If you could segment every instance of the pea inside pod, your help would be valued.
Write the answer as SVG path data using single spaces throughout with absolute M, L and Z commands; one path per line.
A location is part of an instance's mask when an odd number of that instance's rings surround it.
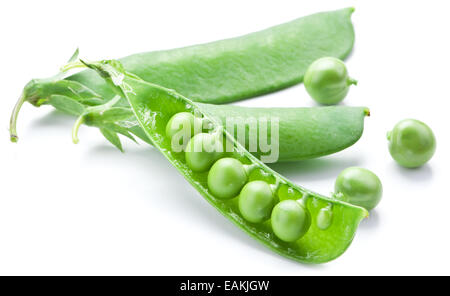
M 242 188 L 246 183 L 248 179 L 248 166 L 244 166 L 240 161 L 233 158 L 224 158 L 219 160 L 214 164 L 209 172 L 208 177 L 208 187 L 211 191 L 214 196 L 221 199 L 229 199 L 237 196 Z
M 292 200 L 285 200 L 276 205 L 272 213 L 271 221 L 274 233 L 278 237 L 282 240 L 288 242 L 293 242 L 301 238 L 308 230 L 310 226 L 311 222 L 311 218 L 309 213 L 307 209 L 300 203 L 296 201 Z
M 191 169 L 197 172 L 202 172 L 208 170 L 212 165 L 223 153 L 223 144 L 221 140 L 221 136 L 215 134 L 205 133 L 201 133 L 196 135 L 190 139 L 185 150 L 185 154 L 186 162 Z
M 104 75 L 108 73 L 113 88 L 127 99 L 142 128 L 160 151 L 179 171 L 194 188 L 221 213 L 252 237 L 277 253 L 300 262 L 317 263 L 327 262 L 339 256 L 347 249 L 353 238 L 359 222 L 368 215 L 365 209 L 340 201 L 326 197 L 294 184 L 271 169 L 252 155 L 229 134 L 218 121 L 209 114 L 204 112 L 193 102 L 172 90 L 137 79 L 115 68 L 104 62 L 87 64 Z M 212 133 L 220 131 L 226 140 L 233 144 L 233 153 L 221 155 L 211 168 L 204 172 L 196 172 L 188 164 L 184 153 L 176 153 L 171 150 L 171 141 L 165 134 L 166 126 L 171 117 L 180 112 L 200 113 L 202 117 L 212 122 Z M 328 204 L 332 204 L 333 219 L 330 227 L 323 231 L 310 221 L 316 221 L 319 211 Z M 270 188 L 273 195 L 258 186 L 253 187 L 256 181 L 265 182 Z M 118 85 L 115 75 L 119 74 L 123 78 Z M 149 122 L 149 115 L 155 114 Z M 270 212 L 271 219 L 266 220 Z
M 166 126 L 166 135 L 172 142 L 172 146 L 176 145 L 182 147 L 183 151 L 186 145 L 191 138 L 193 136 L 198 133 L 202 125 L 201 120 L 197 118 L 192 114 L 188 112 L 181 112 L 174 115 L 169 121 Z
M 240 212 L 245 219 L 250 222 L 255 223 L 260 223 L 265 221 L 269 219 L 271 215 L 273 207 L 274 207 L 277 201 L 274 190 L 267 182 L 256 180 L 258 181 L 251 181 L 245 185 L 240 193 L 239 200 L 239 208 Z

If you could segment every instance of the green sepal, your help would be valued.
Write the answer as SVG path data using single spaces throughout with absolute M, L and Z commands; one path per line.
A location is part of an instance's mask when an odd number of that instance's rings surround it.
M 123 148 L 120 139 L 115 132 L 111 131 L 110 129 L 104 128 L 100 128 L 100 131 L 106 139 L 116 147 L 122 152 L 123 152 Z
M 49 98 L 48 103 L 58 110 L 71 115 L 78 116 L 82 115 L 86 110 L 86 107 L 78 101 L 69 97 L 62 95 L 51 95 Z

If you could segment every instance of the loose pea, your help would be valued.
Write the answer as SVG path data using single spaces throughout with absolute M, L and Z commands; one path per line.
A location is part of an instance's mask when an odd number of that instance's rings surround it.
M 194 136 L 188 143 L 186 147 L 185 154 L 186 162 L 189 167 L 194 171 L 199 172 L 203 172 L 209 169 L 216 159 L 217 160 L 222 154 L 223 146 L 221 141 L 217 134 L 201 133 Z
M 367 210 L 371 210 L 377 206 L 381 199 L 383 190 L 381 181 L 374 173 L 364 168 L 351 167 L 342 171 L 337 178 L 335 184 L 335 192 L 338 194 L 342 194 L 342 198 L 346 201 L 352 204 L 366 208 Z
M 299 239 L 304 235 L 305 235 L 309 228 L 311 223 L 311 218 L 309 213 L 305 207 L 298 202 L 293 200 L 284 200 L 277 204 L 274 208 L 272 212 L 271 219 L 272 228 L 276 236 L 280 239 L 287 242 L 293 242 Z
M 407 119 L 399 122 L 392 131 L 388 133 L 389 147 L 390 154 L 397 163 L 404 167 L 411 168 L 420 167 L 429 161 L 434 155 L 436 148 L 436 141 L 432 130 L 424 123 L 420 121 L 412 119 Z
M 208 187 L 213 195 L 217 198 L 222 199 L 229 199 L 237 196 L 242 188 L 245 184 L 247 180 L 247 174 L 244 165 L 239 161 L 233 158 L 223 158 L 219 160 L 212 166 L 208 175 Z
M 305 74 L 304 83 L 306 89 L 310 96 L 320 104 L 330 105 L 339 103 L 345 98 L 349 90 L 349 86 L 353 84 L 357 85 L 357 81 L 349 77 L 345 64 L 339 59 L 332 57 L 323 57 L 313 62 L 308 68 Z
M 239 199 L 239 209 L 242 215 L 247 221 L 255 223 L 259 223 L 264 221 L 270 218 L 271 212 L 275 204 L 275 196 L 269 184 L 263 181 L 253 181 L 246 184 L 243 188 L 240 194 Z

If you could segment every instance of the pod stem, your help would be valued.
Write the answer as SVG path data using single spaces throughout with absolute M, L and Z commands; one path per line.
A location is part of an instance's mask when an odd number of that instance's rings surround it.
M 78 132 L 80 127 L 84 122 L 85 124 L 85 119 L 88 114 L 98 113 L 101 114 L 114 106 L 121 98 L 121 97 L 117 95 L 114 97 L 109 101 L 104 104 L 96 106 L 88 107 L 84 113 L 78 117 L 78 118 L 74 124 L 72 130 L 72 140 L 74 144 L 78 144 L 79 143 Z
M 252 171 L 258 167 L 258 165 L 256 164 L 252 164 L 250 165 L 244 165 L 244 169 L 247 176 L 248 177 Z
M 310 196 L 310 194 L 306 193 L 301 197 L 301 198 L 297 200 L 298 203 L 306 208 L 307 206 L 306 201 L 307 203 L 307 201 Z
M 275 181 L 275 184 L 271 184 L 270 187 L 273 193 L 276 194 L 276 193 L 279 188 L 281 184 L 281 180 L 277 177 Z
M 341 192 L 336 192 L 331 194 L 333 198 L 340 201 L 347 202 L 347 203 L 349 202 L 349 198 Z
M 79 140 L 78 136 L 78 132 L 81 125 L 84 123 L 85 119 L 85 114 L 79 116 L 74 125 L 72 129 L 72 140 L 74 144 L 78 144 Z
M 24 92 L 23 92 L 19 99 L 16 103 L 11 116 L 10 121 L 10 129 L 9 127 L 10 134 L 10 138 L 11 142 L 15 142 L 14 143 L 18 141 L 17 131 L 16 130 L 16 126 L 18 115 L 21 109 L 21 108 L 26 100 L 26 96 Z

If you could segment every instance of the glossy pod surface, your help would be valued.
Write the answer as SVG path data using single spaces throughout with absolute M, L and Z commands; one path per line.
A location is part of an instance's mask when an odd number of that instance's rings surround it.
M 135 74 L 146 81 L 173 89 L 194 101 L 210 103 L 223 103 L 235 101 L 275 91 L 301 82 L 307 67 L 315 60 L 326 55 L 343 59 L 350 53 L 354 42 L 354 32 L 350 17 L 354 9 L 346 8 L 341 10 L 318 13 L 260 31 L 239 37 L 210 43 L 175 49 L 136 54 L 120 60 L 127 71 Z M 67 79 L 78 82 L 91 89 L 104 98 L 110 98 L 115 94 L 93 71 L 84 71 Z
M 302 222 L 301 215 L 294 219 L 303 223 L 301 237 L 294 241 L 288 242 L 280 238 L 274 233 L 271 219 L 257 223 L 249 222 L 241 213 L 239 207 L 239 197 L 233 188 L 226 197 L 217 195 L 210 189 L 217 185 L 211 185 L 209 180 L 212 169 L 204 172 L 194 172 L 186 162 L 184 153 L 177 153 L 172 151 L 171 140 L 165 133 L 166 126 L 172 116 L 181 112 L 190 112 L 213 123 L 215 130 L 223 130 L 220 123 L 202 111 L 195 103 L 171 90 L 130 77 L 126 75 L 122 81 L 117 83 L 117 69 L 110 69 L 109 64 L 97 63 L 89 66 L 98 69 L 102 73 L 108 73 L 114 79 L 106 78 L 112 85 L 115 80 L 116 84 L 111 86 L 117 90 L 121 90 L 130 103 L 140 124 L 154 144 L 204 198 L 220 212 L 248 234 L 272 250 L 282 255 L 301 262 L 314 263 L 326 262 L 336 258 L 344 252 L 350 244 L 361 220 L 368 215 L 366 210 L 343 202 L 325 197 L 293 184 L 258 160 L 247 151 L 224 130 L 225 139 L 233 144 L 233 150 L 215 163 L 232 158 L 235 163 L 239 162 L 244 168 L 246 174 L 233 172 L 229 177 L 235 180 L 245 180 L 238 185 L 240 191 L 246 182 L 261 181 L 276 187 L 276 198 L 280 201 L 289 200 L 302 203 L 306 212 L 311 217 L 310 224 Z M 324 208 L 330 208 L 333 217 L 327 229 L 323 230 L 318 227 L 318 213 Z M 296 230 L 286 231 L 290 234 L 289 238 L 293 239 Z M 232 194 L 237 196 L 229 198 Z M 282 220 L 278 225 L 283 225 Z M 224 184 L 218 184 L 218 188 Z

